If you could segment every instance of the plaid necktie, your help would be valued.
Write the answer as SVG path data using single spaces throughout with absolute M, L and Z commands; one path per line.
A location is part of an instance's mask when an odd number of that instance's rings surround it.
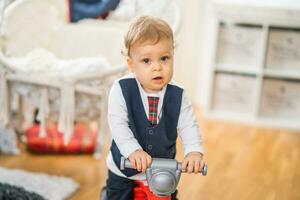
M 157 123 L 157 117 L 159 97 L 150 97 L 148 96 L 149 112 L 149 121 L 152 125 L 156 125 Z

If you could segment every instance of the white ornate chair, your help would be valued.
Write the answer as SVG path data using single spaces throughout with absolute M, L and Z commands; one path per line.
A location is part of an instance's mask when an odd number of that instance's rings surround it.
M 123 0 L 118 8 L 105 20 L 83 20 L 75 24 L 67 23 L 67 1 L 59 0 L 16 0 L 5 9 L 2 14 L 0 30 L 0 45 L 1 49 L 0 58 L 0 126 L 6 127 L 10 124 L 11 104 L 14 96 L 20 96 L 34 107 L 39 109 L 38 118 L 41 122 L 40 137 L 45 136 L 45 129 L 46 121 L 50 119 L 58 122 L 60 131 L 64 133 L 64 140 L 67 144 L 73 133 L 74 121 L 88 121 L 98 119 L 100 126 L 97 142 L 96 154 L 100 152 L 100 146 L 105 130 L 106 109 L 107 105 L 106 100 L 109 89 L 114 79 L 126 72 L 126 67 L 123 63 L 124 59 L 121 54 L 124 33 L 127 29 L 130 20 L 135 16 L 149 14 L 165 18 L 171 25 L 176 33 L 179 27 L 180 17 L 178 0 L 155 0 L 151 1 L 141 0 Z M 26 112 L 26 109 L 21 109 Z

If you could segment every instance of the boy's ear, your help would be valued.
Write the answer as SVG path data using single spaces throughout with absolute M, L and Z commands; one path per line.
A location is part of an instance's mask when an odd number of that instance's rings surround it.
M 133 62 L 132 57 L 131 59 L 128 55 L 126 59 L 128 68 L 132 73 L 134 71 L 133 66 Z

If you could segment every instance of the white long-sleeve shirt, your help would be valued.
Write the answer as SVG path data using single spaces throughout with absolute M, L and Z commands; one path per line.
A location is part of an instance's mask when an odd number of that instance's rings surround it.
M 132 153 L 138 149 L 142 149 L 142 148 L 134 136 L 128 125 L 128 121 L 129 122 L 126 104 L 119 82 L 119 80 L 129 78 L 135 78 L 135 75 L 132 73 L 127 75 L 116 81 L 113 85 L 110 91 L 108 105 L 108 121 L 112 136 L 113 141 L 114 140 L 122 155 L 126 158 Z M 181 108 L 177 127 L 178 135 L 182 140 L 184 156 L 191 152 L 199 152 L 204 153 L 204 149 L 198 125 L 195 118 L 190 101 L 188 100 L 184 91 L 183 91 Z M 162 115 L 162 109 L 163 101 L 167 86 L 157 93 L 148 93 L 144 91 L 137 79 L 138 86 L 146 115 L 149 117 L 149 109 L 147 96 L 159 97 L 158 112 L 158 123 Z M 116 174 L 120 176 L 125 177 L 125 176 L 118 168 L 114 162 L 110 151 L 107 158 L 107 163 L 109 170 Z M 145 180 L 145 173 L 140 173 L 128 178 L 135 180 Z M 174 85 L 181 87 L 172 80 L 169 84 Z

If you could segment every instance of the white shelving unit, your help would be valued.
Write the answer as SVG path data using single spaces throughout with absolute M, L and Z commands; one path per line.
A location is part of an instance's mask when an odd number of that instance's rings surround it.
M 214 9 L 216 18 L 214 27 L 215 41 L 212 48 L 213 55 L 210 67 L 211 74 L 208 92 L 208 103 L 204 114 L 208 117 L 269 126 L 281 128 L 288 128 L 300 130 L 300 9 L 294 8 L 289 8 L 248 6 L 223 4 L 214 4 Z

